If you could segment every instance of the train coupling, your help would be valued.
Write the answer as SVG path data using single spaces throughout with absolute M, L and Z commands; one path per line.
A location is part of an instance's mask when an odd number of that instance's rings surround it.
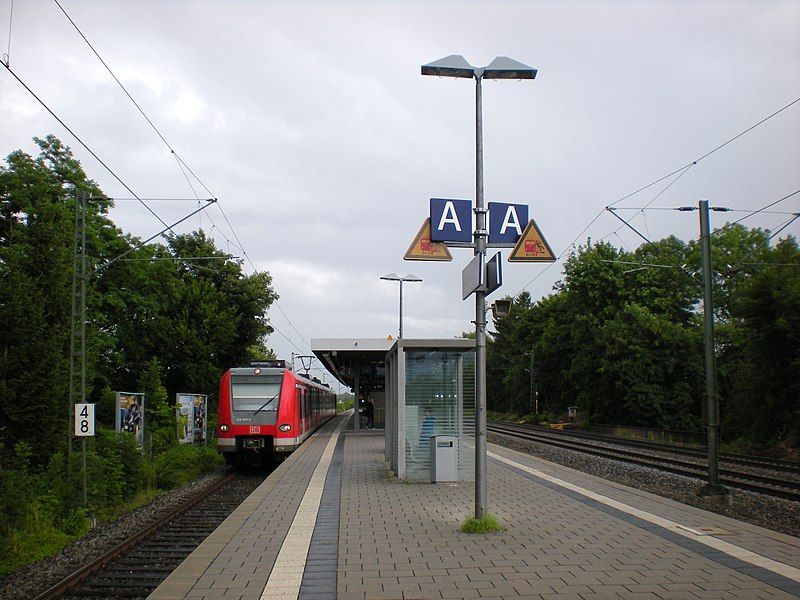
M 242 441 L 242 445 L 244 449 L 260 449 L 265 447 L 265 440 L 262 438 L 243 438 Z

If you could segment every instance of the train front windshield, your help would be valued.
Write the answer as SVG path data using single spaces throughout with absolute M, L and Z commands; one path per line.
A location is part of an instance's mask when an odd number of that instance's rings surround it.
M 232 408 L 234 412 L 276 412 L 279 404 L 282 376 L 234 376 L 231 383 L 232 393 Z

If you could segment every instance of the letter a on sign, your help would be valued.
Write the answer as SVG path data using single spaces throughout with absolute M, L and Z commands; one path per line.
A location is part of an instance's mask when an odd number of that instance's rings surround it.
M 472 209 L 470 200 L 430 198 L 430 206 L 431 240 L 437 242 L 451 243 L 472 242 Z
M 554 253 L 536 225 L 532 218 L 528 223 L 522 235 L 508 258 L 508 262 L 554 262 L 556 259 Z
M 493 202 L 488 202 L 489 214 L 489 244 L 501 244 L 505 247 L 514 247 L 522 234 L 524 228 L 528 222 L 528 206 L 521 204 L 513 204 Z
M 444 243 L 436 242 L 432 242 L 430 238 L 430 219 L 426 218 L 419 231 L 411 245 L 404 256 L 404 260 L 415 261 L 452 261 L 452 256 Z
M 441 217 L 437 226 L 437 230 L 444 230 L 447 224 L 452 224 L 457 232 L 461 232 L 462 230 L 458 217 L 456 214 L 454 203 L 451 201 L 445 201 L 444 208 Z

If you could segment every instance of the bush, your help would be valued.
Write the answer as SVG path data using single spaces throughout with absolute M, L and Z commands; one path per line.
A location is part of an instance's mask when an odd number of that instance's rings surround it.
M 559 422 L 559 416 L 554 413 L 546 412 L 541 414 L 540 413 L 538 420 L 539 424 L 544 425 L 548 425 L 551 423 L 555 423 Z
M 14 457 L 5 464 L 0 465 L 0 507 L 0 531 L 5 539 L 5 534 L 19 524 L 28 513 L 35 496 L 35 480 L 28 472 L 28 467 L 30 455 L 30 447 L 24 443 L 18 443 L 14 449 Z
M 176 427 L 160 427 L 158 428 L 151 428 L 147 435 L 149 442 L 148 454 L 152 456 L 156 456 L 165 452 L 171 448 L 178 445 L 176 437 Z
M 6 560 L 18 550 L 19 542 L 16 532 L 28 521 L 33 509 L 34 490 L 33 479 L 27 472 L 30 449 L 27 444 L 19 443 L 14 447 L 14 457 L 5 464 L 0 465 L 0 561 L 0 565 L 5 564 Z M 0 576 L 2 576 L 2 566 L 0 566 Z
M 66 463 L 63 456 L 59 454 L 52 457 L 46 470 L 39 474 L 30 472 L 28 447 L 19 443 L 15 449 L 14 459 L 0 468 L 0 578 L 25 565 L 60 551 L 70 540 L 84 534 L 89 527 L 84 510 L 74 507 L 75 494 L 67 492 L 66 480 L 73 479 L 65 471 Z M 58 477 L 51 479 L 51 473 L 58 473 Z
M 202 473 L 221 464 L 221 458 L 214 449 L 207 447 L 197 447 L 186 445 L 177 445 L 160 454 L 153 460 L 154 480 L 155 487 L 162 489 L 170 489 L 184 484 L 196 478 Z
M 99 426 L 95 437 L 88 441 L 86 454 L 87 508 L 102 520 L 114 516 L 120 504 L 138 492 L 145 485 L 145 462 L 132 434 L 113 431 Z M 61 513 L 68 516 L 75 507 L 83 507 L 83 459 L 81 451 L 71 453 L 68 462 L 61 453 L 52 456 L 38 486 L 40 495 L 50 495 L 56 499 Z
M 85 534 L 89 527 L 88 513 L 93 512 L 101 522 L 113 518 L 131 506 L 132 498 L 137 503 L 146 502 L 153 487 L 167 489 L 182 485 L 221 464 L 221 458 L 212 447 L 196 447 L 174 444 L 152 460 L 145 460 L 132 435 L 98 427 L 96 438 L 87 441 L 87 508 L 83 508 L 83 459 L 81 451 L 73 452 L 68 457 L 62 453 L 52 455 L 46 467 L 40 472 L 31 471 L 30 450 L 25 444 L 18 444 L 13 455 L 0 465 L 0 578 L 25 565 L 57 553 L 69 542 Z

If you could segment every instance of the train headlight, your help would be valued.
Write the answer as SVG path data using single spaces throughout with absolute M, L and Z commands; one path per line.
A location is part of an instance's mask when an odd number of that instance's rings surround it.
M 292 428 L 290 424 L 283 424 L 279 426 L 279 430 L 283 432 L 287 432 L 291 430 L 291 428 Z
M 226 424 L 221 424 L 220 427 L 219 426 L 221 432 L 226 432 L 230 430 L 230 426 Z

